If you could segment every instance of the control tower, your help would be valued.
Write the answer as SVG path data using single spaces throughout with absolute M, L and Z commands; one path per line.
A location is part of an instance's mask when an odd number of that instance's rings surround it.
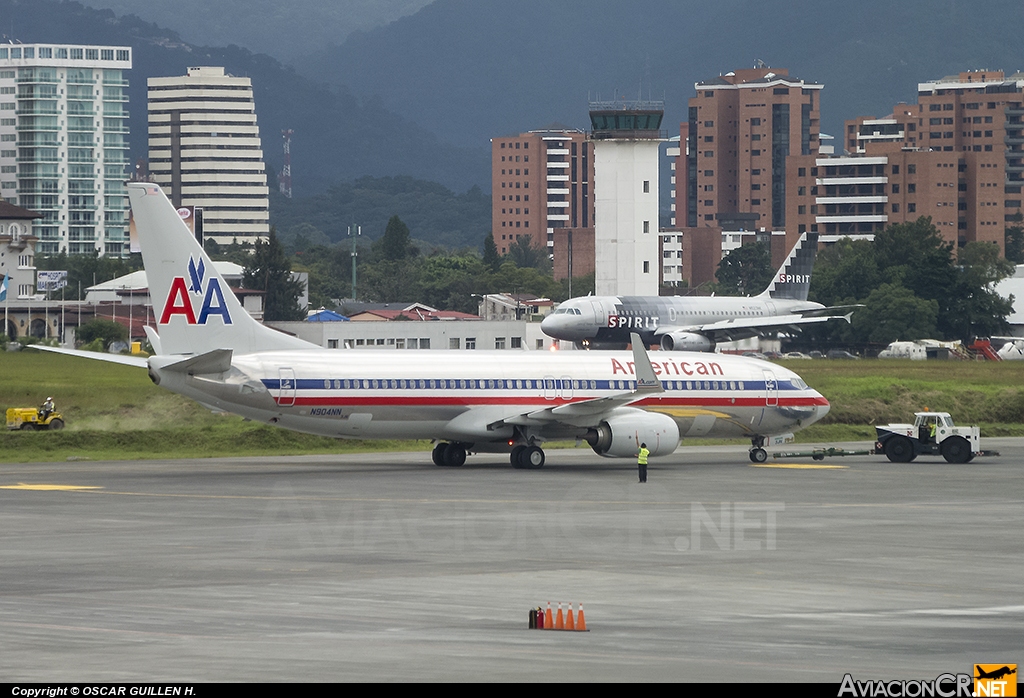
M 659 143 L 667 137 L 660 129 L 665 103 L 658 101 L 590 102 L 591 137 L 594 144 L 595 253 L 595 295 L 659 295 Z

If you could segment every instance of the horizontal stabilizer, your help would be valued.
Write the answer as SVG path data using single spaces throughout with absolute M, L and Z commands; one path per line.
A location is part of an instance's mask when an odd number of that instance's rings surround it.
M 231 369 L 232 349 L 217 349 L 161 367 L 163 370 L 194 375 L 210 374 L 226 372 Z
M 28 348 L 40 350 L 55 353 L 74 356 L 135 367 L 140 368 L 148 368 L 148 363 L 146 358 L 139 356 L 116 354 L 112 354 L 101 352 L 97 352 L 39 345 L 28 345 Z

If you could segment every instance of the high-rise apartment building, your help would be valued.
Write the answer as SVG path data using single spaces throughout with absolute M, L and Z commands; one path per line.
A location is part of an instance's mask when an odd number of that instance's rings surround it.
M 152 78 L 148 79 L 149 169 L 152 180 L 160 185 L 176 206 L 195 206 L 203 209 L 204 237 L 220 244 L 251 243 L 269 235 L 269 192 L 250 78 L 228 76 L 222 67 L 190 67 L 186 76 Z
M 514 136 L 492 139 L 492 235 L 499 254 L 506 254 L 514 243 L 528 234 L 534 247 L 546 247 L 549 254 L 553 252 L 555 230 L 563 228 L 587 228 L 593 226 L 593 174 L 594 170 L 593 145 L 581 130 L 552 128 L 524 133 Z
M 0 197 L 42 215 L 32 223 L 32 234 L 38 238 L 37 253 L 124 255 L 128 254 L 127 231 L 128 119 L 126 71 L 132 67 L 131 47 L 42 44 L 10 44 L 0 47 Z
M 1000 71 L 972 71 L 919 84 L 917 105 L 897 104 L 892 114 L 883 118 L 863 117 L 845 122 L 844 144 L 848 155 L 836 158 L 804 157 L 791 159 L 789 188 L 796 193 L 788 204 L 788 221 L 796 226 L 795 235 L 807 230 L 820 232 L 826 242 L 829 235 L 873 234 L 892 224 L 928 216 L 946 239 L 960 246 L 973 241 L 990 241 L 1002 247 L 1006 222 L 1020 215 L 1024 182 L 1024 73 L 1007 77 Z
M 730 72 L 715 79 L 695 84 L 697 95 L 689 100 L 688 122 L 680 127 L 680 153 L 676 168 L 677 191 L 685 191 L 685 197 L 677 197 L 677 224 L 690 227 L 718 225 L 727 230 L 781 230 L 787 227 L 787 158 L 791 155 L 819 153 L 820 95 L 823 85 L 789 77 L 787 69 L 760 67 Z

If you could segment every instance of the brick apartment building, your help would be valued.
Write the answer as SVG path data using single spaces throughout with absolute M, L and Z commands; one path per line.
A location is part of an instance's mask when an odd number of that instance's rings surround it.
M 787 69 L 761 67 L 730 72 L 715 79 L 695 84 L 697 95 L 689 100 L 688 122 L 680 126 L 681 149 L 676 165 L 677 191 L 685 193 L 677 203 L 679 224 L 689 227 L 719 226 L 726 230 L 781 230 L 787 226 L 786 215 L 788 156 L 818 154 L 820 139 L 820 92 L 824 86 L 790 77 Z
M 1002 71 L 970 71 L 919 84 L 917 105 L 899 104 L 885 118 L 861 117 L 846 121 L 844 132 L 845 157 L 793 156 L 787 171 L 788 189 L 795 194 L 787 200 L 787 238 L 806 230 L 821 232 L 824 242 L 831 236 L 870 235 L 892 224 L 929 216 L 946 239 L 960 246 L 973 241 L 991 241 L 1003 249 L 1005 223 L 1021 213 L 1021 191 L 1024 184 L 1024 72 L 1006 77 Z
M 582 130 L 553 127 L 512 136 L 492 139 L 492 235 L 499 254 L 506 254 L 514 243 L 524 235 L 530 235 L 534 247 L 546 247 L 549 254 L 553 253 L 556 231 L 565 228 L 593 228 L 594 213 L 593 178 L 594 168 L 593 145 Z

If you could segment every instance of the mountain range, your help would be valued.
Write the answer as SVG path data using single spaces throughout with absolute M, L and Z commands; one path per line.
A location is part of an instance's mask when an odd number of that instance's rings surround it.
M 281 166 L 280 129 L 293 129 L 292 164 L 296 194 L 322 192 L 333 182 L 366 176 L 407 176 L 436 181 L 461 192 L 476 184 L 489 191 L 489 138 L 560 123 L 586 129 L 589 100 L 644 97 L 665 100 L 664 129 L 672 136 L 685 116 L 695 83 L 761 60 L 807 80 L 822 83 L 822 132 L 838 135 L 844 119 L 869 114 L 884 116 L 897 101 L 915 102 L 918 83 L 970 69 L 1004 69 L 1008 74 L 1024 67 L 1019 48 L 1024 6 L 1019 0 L 922 0 L 888 1 L 790 0 L 784 3 L 690 0 L 436 0 L 414 12 L 425 0 L 392 0 L 395 20 L 374 28 L 372 20 L 325 49 L 322 33 L 288 65 L 263 52 L 271 42 L 250 37 L 295 31 L 287 19 L 336 4 L 309 0 L 211 0 L 223 20 L 218 25 L 222 46 L 202 47 L 194 43 L 202 15 L 180 22 L 181 35 L 130 15 L 120 16 L 66 0 L 0 0 L 0 30 L 19 40 L 133 45 L 135 66 L 131 74 L 132 157 L 145 157 L 145 81 L 148 76 L 181 74 L 191 65 L 224 65 L 231 74 L 252 76 L 268 164 Z M 336 6 L 365 6 L 368 0 L 351 0 Z M 138 7 L 124 0 L 90 0 Z
M 1017 0 L 906 0 L 896 3 L 885 0 L 789 0 L 780 3 L 749 0 L 557 0 L 437 0 L 416 13 L 370 31 L 352 33 L 346 41 L 295 67 L 301 72 L 347 88 L 357 95 L 379 95 L 385 108 L 406 110 L 412 120 L 451 142 L 467 145 L 557 122 L 588 129 L 588 100 L 620 97 L 664 99 L 667 113 L 662 127 L 677 136 L 696 83 L 762 60 L 768 65 L 787 68 L 792 76 L 822 83 L 822 131 L 839 136 L 843 121 L 861 115 L 886 116 L 897 101 L 916 102 L 917 84 L 969 69 L 1005 69 L 1008 74 L 1024 68 L 1019 28 L 1024 25 L 1024 4 Z

